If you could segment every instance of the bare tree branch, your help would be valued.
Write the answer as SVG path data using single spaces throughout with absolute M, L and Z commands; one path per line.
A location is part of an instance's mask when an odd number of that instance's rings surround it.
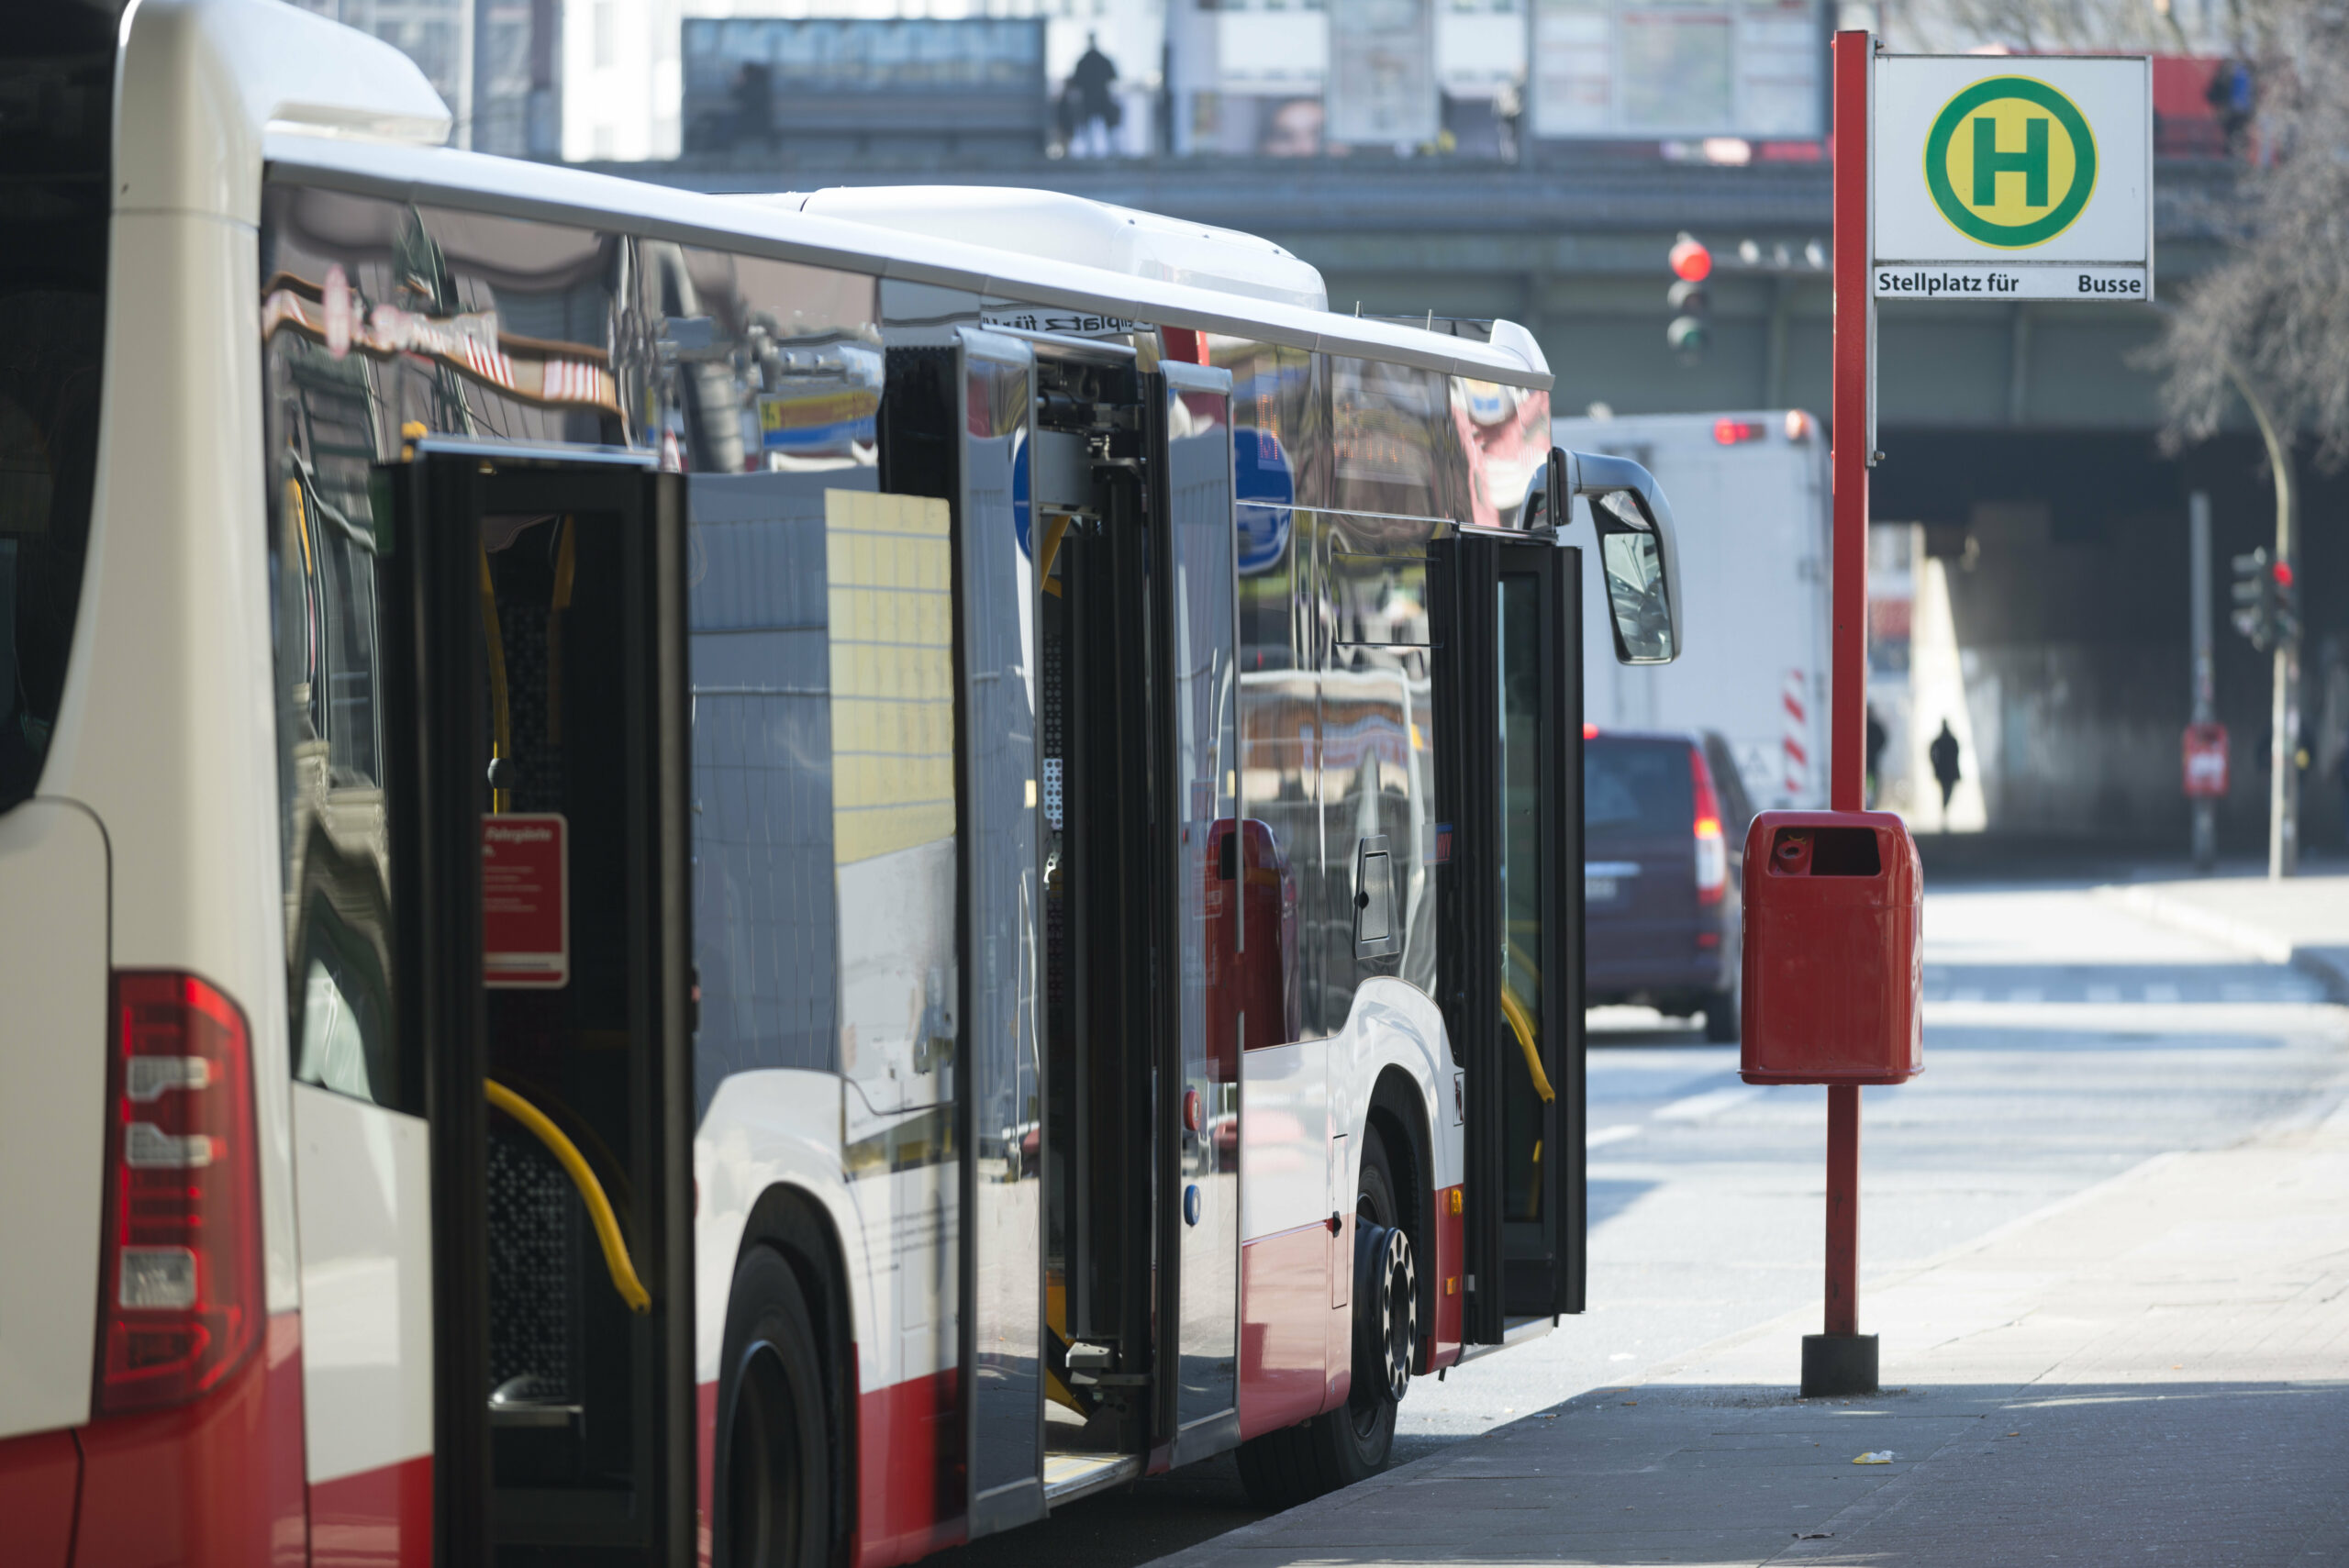
M 2173 448 L 2214 434 L 2232 406 L 2233 374 L 2255 386 L 2282 428 L 2312 437 L 2319 461 L 2331 467 L 2349 459 L 2349 14 L 2332 0 L 2246 0 L 2240 12 L 2259 86 L 2258 128 L 2268 161 L 2244 170 L 2235 203 L 2220 226 L 2227 237 L 2228 258 L 2193 285 L 2146 361 L 2164 373 L 2165 441 Z

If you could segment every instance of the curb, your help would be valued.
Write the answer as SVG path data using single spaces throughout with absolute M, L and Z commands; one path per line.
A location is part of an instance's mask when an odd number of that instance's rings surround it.
M 2332 1003 L 2349 1004 L 2349 948 L 2326 945 L 2298 945 L 2268 930 L 2216 913 L 2188 901 L 2144 885 L 2104 885 L 2095 893 L 2159 924 L 2227 946 L 2265 962 L 2290 967 L 2318 982 Z

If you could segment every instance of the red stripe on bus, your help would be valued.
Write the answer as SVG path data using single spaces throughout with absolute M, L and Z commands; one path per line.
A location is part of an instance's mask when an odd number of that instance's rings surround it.
M 716 1381 L 697 1384 L 696 1394 L 696 1551 L 699 1568 L 709 1568 L 713 1554 L 715 1436 L 719 1385 Z
M 262 1352 L 208 1395 L 184 1406 L 97 1421 L 76 1430 L 84 1467 L 74 1548 L 76 1568 L 171 1562 L 176 1568 L 299 1568 L 308 1556 L 305 1508 L 304 1414 L 298 1313 L 270 1317 Z M 409 1562 L 429 1562 L 429 1531 Z
M 81 1456 L 72 1431 L 61 1429 L 0 1440 L 0 1532 L 4 1532 L 10 1562 L 25 1568 L 67 1568 L 72 1554 L 75 1507 L 81 1478 Z
M 1356 1215 L 1346 1213 L 1340 1215 L 1341 1229 L 1332 1239 L 1329 1253 L 1329 1284 L 1323 1319 L 1326 1374 L 1320 1408 L 1323 1412 L 1335 1409 L 1346 1403 L 1351 1391 L 1353 1317 L 1352 1299 Z
M 1464 1216 L 1453 1207 L 1463 1195 L 1463 1188 L 1458 1185 L 1439 1189 L 1435 1195 L 1434 1321 L 1430 1360 L 1424 1371 L 1432 1372 L 1457 1362 L 1463 1350 Z
M 433 1458 L 429 1453 L 384 1467 L 310 1485 L 310 1559 L 313 1568 L 429 1568 L 433 1552 Z
M 967 1536 L 955 1372 L 948 1370 L 860 1394 L 858 1404 L 858 1526 L 852 1556 L 857 1568 L 891 1568 L 965 1540 Z
M 1325 1341 L 1330 1308 L 1330 1230 L 1319 1222 L 1244 1243 L 1241 1250 L 1241 1302 L 1239 1420 L 1242 1439 L 1287 1427 L 1319 1413 L 1325 1403 Z

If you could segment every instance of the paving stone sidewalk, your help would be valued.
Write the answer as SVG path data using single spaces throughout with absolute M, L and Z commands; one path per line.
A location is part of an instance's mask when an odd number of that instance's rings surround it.
M 1810 1312 L 1735 1336 L 1655 1371 L 1641 1385 L 1587 1395 L 1354 1487 L 1162 1560 L 1152 1568 L 1368 1568 L 1380 1564 L 1867 1564 L 1893 1568 L 1982 1568 L 2007 1563 L 2245 1565 L 2349 1564 L 2349 1109 L 2335 1093 L 2290 1122 L 2228 1150 L 2165 1155 L 1919 1267 L 1865 1287 L 1862 1328 L 1881 1334 L 1886 1394 L 1844 1401 L 1801 1401 L 1791 1387 Z
M 2273 882 L 2261 874 L 2138 881 L 2100 890 L 2146 918 L 2233 948 L 2268 962 L 2291 965 L 2324 984 L 2333 1001 L 2349 1003 L 2349 874 L 2327 872 Z

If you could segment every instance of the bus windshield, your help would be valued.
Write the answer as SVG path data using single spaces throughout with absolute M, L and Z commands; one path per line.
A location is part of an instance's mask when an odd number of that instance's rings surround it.
M 61 692 L 82 581 L 95 482 L 105 308 L 112 87 L 119 3 L 28 7 L 0 36 L 0 812 L 32 795 L 37 785 Z

